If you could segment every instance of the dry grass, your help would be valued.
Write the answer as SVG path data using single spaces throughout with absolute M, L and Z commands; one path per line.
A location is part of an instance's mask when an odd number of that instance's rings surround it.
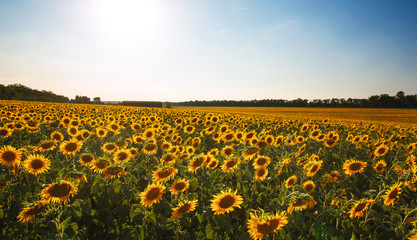
M 306 108 L 284 107 L 183 107 L 178 108 L 181 109 L 215 112 L 223 112 L 244 114 L 257 115 L 263 115 L 284 117 L 291 118 L 318 119 L 323 119 L 327 118 L 335 120 L 362 122 L 383 124 L 386 125 L 417 126 L 417 109 L 380 109 L 358 108 Z

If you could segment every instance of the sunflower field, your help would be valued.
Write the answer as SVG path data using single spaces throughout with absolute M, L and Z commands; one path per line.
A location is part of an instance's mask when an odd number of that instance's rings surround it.
M 395 126 L 366 123 L 353 123 L 323 119 L 292 119 L 276 116 L 253 116 L 179 109 L 165 109 L 96 105 L 87 105 L 8 101 L 0 101 L 0 239 L 417 239 L 417 128 L 411 125 Z

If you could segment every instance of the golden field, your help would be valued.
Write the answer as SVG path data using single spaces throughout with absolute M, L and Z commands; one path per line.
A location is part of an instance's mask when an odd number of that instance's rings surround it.
M 233 108 L 246 114 L 230 113 L 231 108 L 199 108 L 169 109 L 80 104 L 66 104 L 16 101 L 0 101 L 0 239 L 230 239 L 329 239 L 417 239 L 417 126 L 379 123 L 335 120 L 332 109 L 321 109 L 320 114 L 310 109 L 308 114 L 301 109 L 287 108 L 287 116 L 282 115 L 285 111 L 269 108 Z
M 264 115 L 276 117 L 298 118 L 307 119 L 322 119 L 327 118 L 335 120 L 374 123 L 388 125 L 410 125 L 417 126 L 417 109 L 385 109 L 363 108 L 311 108 L 289 107 L 176 107 L 179 109 L 185 109 L 211 112 L 230 113 L 234 113 L 256 115 Z

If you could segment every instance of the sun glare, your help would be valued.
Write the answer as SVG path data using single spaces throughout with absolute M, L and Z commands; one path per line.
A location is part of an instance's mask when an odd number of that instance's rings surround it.
M 158 1 L 144 0 L 102 0 L 98 2 L 97 15 L 100 31 L 107 36 L 115 39 L 132 40 L 150 39 L 162 28 L 162 20 L 163 16 L 161 7 Z

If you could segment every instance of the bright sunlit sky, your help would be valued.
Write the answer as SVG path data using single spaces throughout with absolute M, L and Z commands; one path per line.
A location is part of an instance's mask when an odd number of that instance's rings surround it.
M 18 83 L 34 89 L 50 91 L 71 98 L 80 95 L 92 98 L 99 97 L 104 101 L 133 100 L 181 101 L 196 100 L 237 100 L 270 99 L 364 98 L 385 93 L 393 95 L 402 90 L 407 94 L 417 94 L 417 1 L 381 0 L 165 0 L 0 0 L 0 83 L 5 85 Z

